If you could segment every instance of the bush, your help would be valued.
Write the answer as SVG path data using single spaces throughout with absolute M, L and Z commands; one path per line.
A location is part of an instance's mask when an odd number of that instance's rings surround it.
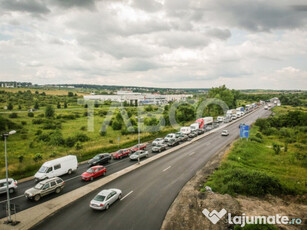
M 262 135 L 260 134 L 262 133 L 257 132 L 255 136 L 260 139 L 263 139 Z
M 11 113 L 10 115 L 9 113 L 9 118 L 17 118 L 18 116 L 18 114 L 16 113 Z
M 45 117 L 50 118 L 54 117 L 55 113 L 55 111 L 52 105 L 48 105 L 45 110 Z
M 221 179 L 223 181 L 220 181 L 222 185 L 210 184 L 210 180 L 207 184 L 217 191 L 221 192 L 222 194 L 227 193 L 231 195 L 240 194 L 250 196 L 254 196 L 261 197 L 267 194 L 278 195 L 285 192 L 283 188 L 277 178 L 273 177 L 261 172 L 251 170 L 247 170 L 236 168 L 231 168 L 224 170 L 219 170 L 214 172 L 213 176 Z
M 25 140 L 28 139 L 28 135 L 26 134 L 22 134 L 21 137 L 21 139 Z
M 57 129 L 61 129 L 61 127 L 62 127 L 60 122 L 56 121 L 58 122 L 45 122 L 45 124 L 41 127 L 44 129 L 54 129 L 52 130 Z
M 262 131 L 263 134 L 267 136 L 274 135 L 279 133 L 277 129 L 272 127 L 268 128 L 267 128 Z
M 13 110 L 13 106 L 12 103 L 9 103 L 7 107 L 8 110 Z
M 250 140 L 253 141 L 260 143 L 263 143 L 263 140 L 257 137 L 251 137 Z
M 45 120 L 40 118 L 36 119 L 32 119 L 32 124 L 41 124 L 45 122 Z
M 75 135 L 75 139 L 76 141 L 85 142 L 90 140 L 90 139 L 87 135 L 82 133 L 79 133 Z
M 49 143 L 54 146 L 58 146 L 63 145 L 65 144 L 65 140 L 63 139 L 62 134 L 59 130 L 57 130 L 50 135 L 50 139 Z
M 101 135 L 99 136 L 106 136 L 107 132 L 106 131 L 100 130 L 99 134 Z
M 73 137 L 68 137 L 65 141 L 65 145 L 69 147 L 73 147 L 75 145 L 76 141 L 77 140 Z
M 112 126 L 113 130 L 121 130 L 122 126 L 122 123 L 116 120 L 115 119 L 112 123 Z
M 35 155 L 33 158 L 34 161 L 37 162 L 42 160 L 43 158 L 41 154 L 38 153 L 36 154 Z
M 80 129 L 80 130 L 85 131 L 86 130 L 86 126 L 82 126 Z
M 84 112 L 83 115 L 85 117 L 89 116 L 88 115 L 88 112 Z
M 281 149 L 279 144 L 273 143 L 272 146 L 275 153 L 277 156 L 279 154 Z
M 18 157 L 19 163 L 22 163 L 24 159 L 24 156 L 23 155 L 19 155 Z
M 36 135 L 41 135 L 42 134 L 42 130 L 37 130 L 35 134 Z
M 27 122 L 25 121 L 21 121 L 21 123 L 23 126 L 27 124 Z
M 76 150 L 79 150 L 83 148 L 82 143 L 78 141 L 75 146 Z
M 111 138 L 109 141 L 110 144 L 113 144 L 113 140 Z
M 28 112 L 28 117 L 34 117 L 34 113 L 32 112 Z
M 70 115 L 62 115 L 61 118 L 65 119 L 72 120 L 76 119 L 76 116 L 72 114 L 68 114 Z
M 48 134 L 40 134 L 38 137 L 38 141 L 49 142 L 50 140 L 50 135 Z

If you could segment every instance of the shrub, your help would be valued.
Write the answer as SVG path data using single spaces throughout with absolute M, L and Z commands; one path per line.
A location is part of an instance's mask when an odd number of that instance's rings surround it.
M 13 106 L 12 103 L 9 103 L 7 107 L 8 110 L 13 110 Z
M 272 146 L 275 153 L 277 156 L 279 154 L 281 149 L 279 144 L 273 143 Z
M 77 151 L 78 150 L 79 150 L 83 148 L 82 143 L 78 141 L 78 143 L 77 141 L 75 147 Z
M 45 117 L 50 118 L 54 117 L 55 113 L 55 111 L 52 105 L 48 105 L 45 110 Z
M 36 154 L 35 155 L 33 158 L 34 161 L 37 162 L 42 160 L 43 158 L 41 154 L 38 153 Z
M 62 115 L 62 118 L 65 119 L 72 120 L 76 119 L 76 116 L 72 114 L 68 114 L 70 115 Z
M 216 171 L 213 175 L 214 177 L 218 177 L 222 179 L 221 184 L 223 185 L 210 184 L 210 180 L 207 184 L 213 188 L 213 190 L 219 190 L 222 194 L 227 193 L 233 195 L 238 194 L 261 197 L 267 194 L 277 195 L 285 192 L 285 191 L 280 183 L 277 178 L 268 175 L 264 173 L 252 170 L 247 170 L 236 168 L 228 168 L 230 169 Z
M 50 135 L 50 139 L 49 143 L 54 146 L 58 146 L 63 145 L 65 144 L 65 140 L 63 139 L 62 134 L 59 130 L 57 130 Z
M 267 128 L 262 131 L 263 134 L 267 136 L 274 135 L 274 134 L 278 134 L 278 130 L 276 128 L 270 127 L 271 128 Z
M 86 130 L 86 126 L 82 126 L 80 129 L 80 130 L 85 131 Z
M 121 130 L 122 126 L 122 123 L 116 120 L 115 119 L 112 123 L 112 126 L 113 130 Z
M 84 112 L 83 115 L 83 116 L 87 117 L 88 116 L 88 112 Z
M 41 127 L 44 129 L 54 129 L 52 130 L 57 129 L 61 129 L 61 127 L 62 127 L 60 122 L 56 121 L 58 122 L 45 122 L 45 124 Z
M 21 123 L 23 126 L 27 124 L 27 122 L 25 121 L 21 121 Z
M 260 143 L 263 143 L 263 140 L 257 137 L 251 137 L 250 140 L 253 141 Z
M 101 135 L 99 136 L 106 136 L 107 132 L 106 131 L 100 130 L 99 134 Z
M 50 140 L 50 135 L 48 134 L 40 134 L 38 137 L 38 141 L 49 142 Z
M 21 137 L 21 139 L 25 140 L 28 139 L 28 135 L 26 134 L 22 134 Z
M 77 140 L 73 137 L 68 137 L 65 141 L 65 145 L 69 147 L 73 147 L 75 145 L 76 141 Z
M 262 133 L 257 132 L 255 136 L 260 139 L 263 139 L 262 135 L 260 134 Z
M 288 142 L 286 140 L 284 147 L 284 152 L 287 152 L 288 150 Z
M 57 154 L 54 152 L 48 156 L 50 157 L 48 158 L 52 158 L 56 157 Z
M 45 122 L 45 120 L 40 118 L 36 119 L 32 119 L 32 124 L 41 124 Z
M 23 155 L 19 155 L 18 157 L 19 163 L 22 163 L 24 159 L 24 156 Z
M 109 141 L 110 144 L 113 144 L 113 140 L 111 138 Z
M 37 130 L 35 134 L 36 135 L 41 135 L 42 134 L 42 130 Z
M 17 118 L 18 116 L 18 114 L 14 112 L 14 113 L 9 114 L 9 118 Z
M 34 113 L 32 112 L 28 112 L 28 117 L 34 117 Z
M 75 139 L 76 141 L 85 142 L 91 139 L 87 136 L 88 135 L 81 133 L 79 133 L 75 135 Z

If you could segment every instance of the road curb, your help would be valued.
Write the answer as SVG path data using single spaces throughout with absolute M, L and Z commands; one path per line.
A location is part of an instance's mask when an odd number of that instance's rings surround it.
M 41 222 L 46 218 L 51 215 L 68 205 L 106 184 L 122 176 L 154 161 L 193 143 L 211 134 L 232 124 L 232 121 L 217 128 L 203 134 L 191 140 L 167 150 L 163 152 L 153 156 L 141 162 L 141 164 L 135 164 L 112 174 L 106 177 L 82 187 L 79 188 L 48 201 L 17 213 L 16 216 L 17 220 L 21 222 L 15 226 L 1 224 L 1 230 L 10 230 L 14 229 L 23 230 L 29 229 Z M 0 219 L 0 223 L 3 223 L 7 218 Z M 245 116 L 235 120 L 236 121 L 243 119 Z M 249 114 L 253 113 L 259 109 L 256 109 Z

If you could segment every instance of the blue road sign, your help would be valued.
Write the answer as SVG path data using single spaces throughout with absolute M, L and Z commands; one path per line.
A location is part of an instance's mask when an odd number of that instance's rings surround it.
M 249 138 L 249 126 L 247 125 L 241 125 L 240 128 L 240 137 L 243 138 Z

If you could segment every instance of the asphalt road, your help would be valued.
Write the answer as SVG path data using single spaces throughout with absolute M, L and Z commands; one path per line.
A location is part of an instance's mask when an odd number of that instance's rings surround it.
M 215 132 L 179 150 L 172 153 L 115 180 L 69 205 L 33 228 L 39 230 L 46 229 L 50 230 L 71 229 L 104 229 L 117 230 L 128 229 L 141 230 L 160 229 L 166 213 L 172 203 L 182 188 L 211 157 L 221 149 L 235 140 L 239 135 L 239 123 L 251 124 L 259 117 L 266 117 L 271 113 L 261 108 L 254 113 L 248 115 L 243 119 L 228 126 L 227 129 L 231 135 L 224 137 L 220 135 L 221 131 Z M 89 202 L 99 191 L 108 188 L 117 188 L 122 190 L 123 194 L 123 199 L 112 205 L 108 211 L 94 211 L 89 208 Z

